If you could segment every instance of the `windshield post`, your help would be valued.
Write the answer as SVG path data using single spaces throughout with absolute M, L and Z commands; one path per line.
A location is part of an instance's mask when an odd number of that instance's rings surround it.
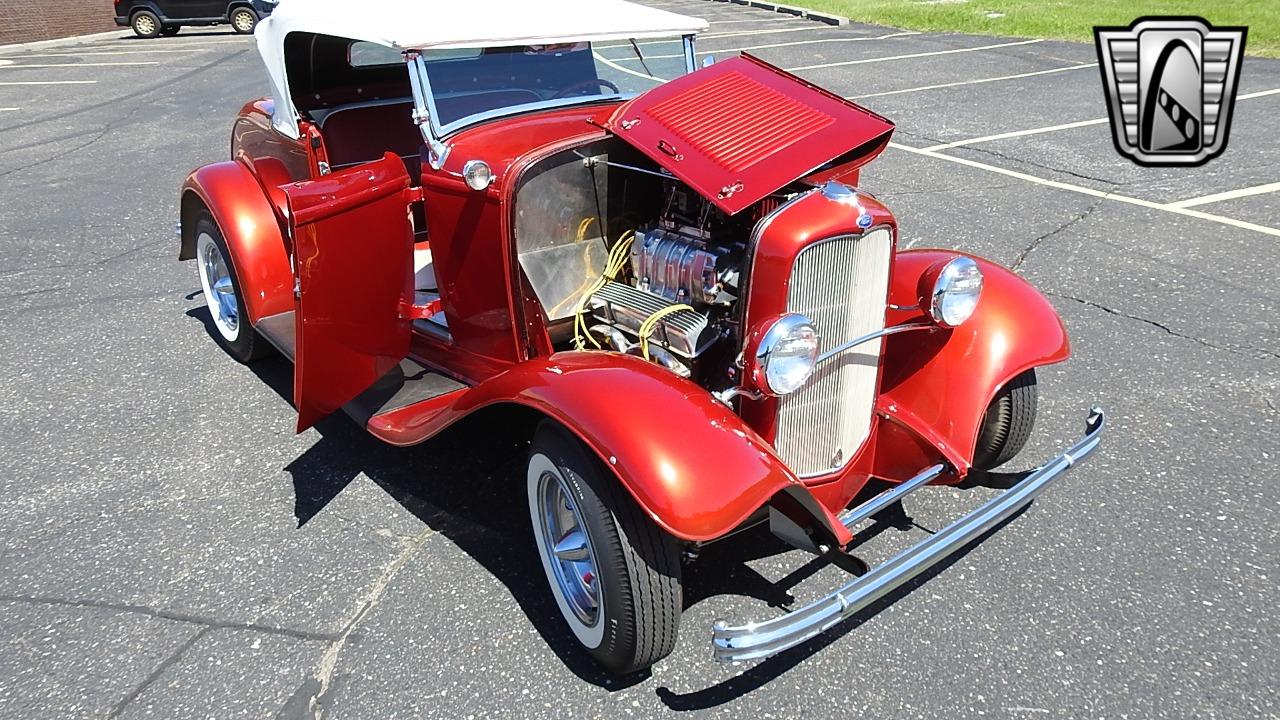
M 438 139 L 429 107 L 430 87 L 425 62 L 420 53 L 416 51 L 405 51 L 404 56 L 408 67 L 412 92 L 414 100 L 413 120 L 418 127 L 428 148 L 428 161 L 433 170 L 441 170 L 451 148 Z
M 686 56 L 686 61 L 687 71 L 691 73 L 697 69 L 695 45 L 695 37 L 692 33 L 683 36 L 684 51 Z

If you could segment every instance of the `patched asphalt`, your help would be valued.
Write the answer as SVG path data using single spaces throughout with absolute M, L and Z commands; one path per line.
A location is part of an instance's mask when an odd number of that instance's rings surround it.
M 1021 516 L 915 586 L 818 641 L 760 665 L 723 667 L 708 657 L 711 622 L 765 618 L 840 583 L 842 572 L 824 567 L 790 588 L 807 559 L 756 533 L 708 550 L 687 575 L 683 631 L 675 654 L 644 677 L 610 680 L 578 653 L 549 600 L 530 540 L 514 440 L 473 422 L 415 449 L 386 448 L 341 416 L 294 436 L 290 365 L 278 359 L 240 367 L 212 343 L 193 267 L 176 262 L 176 191 L 190 168 L 226 158 L 231 121 L 244 101 L 266 93 L 265 76 L 248 40 L 217 30 L 146 42 L 120 37 L 1 54 L 0 134 L 0 427 L 6 470 L 0 479 L 0 717 L 519 717 L 736 717 L 1260 718 L 1280 716 L 1277 607 L 1280 308 L 1277 192 L 1194 206 L 1206 219 L 1151 206 L 1280 181 L 1280 93 L 1239 100 L 1227 152 L 1201 169 L 1142 169 L 1117 155 L 1105 123 L 968 144 L 922 154 L 893 146 L 865 172 L 862 184 L 896 210 L 906 247 L 958 247 L 1013 266 L 1047 292 L 1070 328 L 1075 357 L 1041 372 L 1041 421 L 1020 465 L 1027 468 L 1076 436 L 1091 402 L 1106 405 L 1112 422 L 1104 449 Z M 896 143 L 916 149 L 1106 117 L 1094 50 L 1087 44 L 903 31 L 857 24 L 833 27 L 727 3 L 681 0 L 661 4 L 714 22 L 698 48 L 722 58 L 746 48 L 785 68 L 859 62 L 798 72 L 896 121 Z M 907 507 L 919 527 L 934 530 L 990 494 L 990 490 L 922 491 Z M 1280 61 L 1247 59 L 1240 94 L 1280 89 Z M 862 548 L 873 563 L 924 535 L 888 529 Z

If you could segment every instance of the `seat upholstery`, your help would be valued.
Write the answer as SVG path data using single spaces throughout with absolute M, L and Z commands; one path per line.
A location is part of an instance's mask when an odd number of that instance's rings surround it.
M 418 158 L 422 137 L 412 119 L 412 101 L 398 103 L 348 107 L 335 110 L 322 120 L 321 129 L 331 165 L 338 168 L 376 160 L 388 151 L 403 157 Z M 411 174 L 417 178 L 416 168 L 410 167 Z

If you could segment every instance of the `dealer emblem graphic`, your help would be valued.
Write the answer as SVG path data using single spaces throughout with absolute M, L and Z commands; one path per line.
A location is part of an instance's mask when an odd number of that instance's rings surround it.
M 1243 27 L 1214 28 L 1201 18 L 1146 17 L 1138 19 L 1129 27 L 1095 27 L 1095 37 L 1115 144 L 1120 153 L 1145 166 L 1199 166 L 1225 151 L 1247 30 Z

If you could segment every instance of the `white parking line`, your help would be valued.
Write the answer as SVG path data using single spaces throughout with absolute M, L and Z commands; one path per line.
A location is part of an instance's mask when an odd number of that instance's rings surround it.
M 0 107 L 0 112 L 17 111 L 21 110 L 19 109 L 21 108 L 11 107 Z
M 883 35 L 820 39 L 758 45 L 702 52 L 698 54 L 725 53 L 738 52 L 786 47 L 824 43 L 839 43 L 860 42 L 887 39 L 922 34 L 917 31 L 901 31 Z
M 1185 208 L 1224 201 L 1238 198 L 1280 191 L 1280 181 L 1252 187 L 1218 193 L 1200 197 L 1169 203 L 1169 207 Z
M 1097 67 L 1097 63 L 1082 64 L 1045 70 L 994 77 L 923 86 L 883 92 L 852 96 L 846 96 L 846 99 L 852 100 L 877 97 L 922 91 L 985 83 L 1071 71 L 1080 69 Z
M 906 146 L 891 142 L 888 147 L 932 158 L 947 161 L 1045 186 L 1112 201 L 1210 221 L 1225 225 L 1253 231 L 1280 238 L 1280 229 L 1269 227 L 1177 206 L 1173 204 L 1164 204 L 1038 177 L 1015 171 L 937 152 L 928 149 Z
M 1043 42 L 1043 38 L 964 48 L 901 55 L 895 56 L 871 58 L 856 60 L 826 63 L 788 68 L 789 72 L 855 65 L 879 62 L 971 52 L 1007 47 L 1025 45 Z
M 113 51 L 92 51 L 69 53 L 25 54 L 0 56 L 0 58 L 9 59 L 48 58 L 71 57 L 80 57 L 88 55 L 100 56 L 105 55 L 126 55 L 163 53 L 161 54 L 201 52 L 198 50 L 194 51 L 182 49 L 155 49 L 153 50 Z
M 604 57 L 597 52 L 593 52 L 594 57 L 606 65 L 624 73 L 643 78 L 660 82 L 665 82 L 663 79 L 637 71 L 632 70 L 617 64 L 609 59 Z
M 926 147 L 926 150 L 933 151 L 1004 139 L 1057 131 L 1107 123 L 1109 118 L 1098 118 L 1033 129 L 1008 132 Z
M 814 27 L 814 23 L 805 23 L 805 27 L 791 27 L 775 30 L 771 29 L 763 30 L 743 31 L 719 33 L 712 33 L 698 36 L 699 42 L 711 39 L 768 34 L 819 30 L 828 28 L 829 26 Z M 593 49 L 597 50 L 630 47 L 630 43 L 618 43 L 605 45 L 596 45 Z M 673 43 L 671 39 L 644 41 L 636 43 L 642 46 Z
M 823 43 L 844 43 L 870 41 L 922 34 L 917 31 L 902 31 L 883 35 L 846 38 L 836 38 L 790 42 L 722 49 L 711 51 L 698 51 L 697 55 L 704 56 L 733 53 L 766 49 Z M 669 59 L 683 57 L 683 54 L 669 54 L 667 55 L 646 55 L 645 60 L 660 59 Z M 639 58 L 633 55 L 611 59 L 616 62 L 626 61 L 631 62 L 638 62 Z
M 18 86 L 51 85 L 96 84 L 97 80 L 66 80 L 64 81 L 0 81 L 0 86 Z
M 1063 124 L 996 134 L 931 146 L 923 149 L 934 151 L 1011 138 L 1051 132 L 1107 123 L 1110 119 L 1103 117 Z M 1237 96 L 1237 101 L 1272 95 L 1280 93 L 1280 88 Z
M 89 67 L 139 66 L 156 65 L 161 64 L 157 61 L 150 61 L 146 62 L 90 63 L 70 63 L 48 64 L 0 64 L 0 68 L 5 69 L 42 68 L 57 68 L 72 67 L 76 68 Z

